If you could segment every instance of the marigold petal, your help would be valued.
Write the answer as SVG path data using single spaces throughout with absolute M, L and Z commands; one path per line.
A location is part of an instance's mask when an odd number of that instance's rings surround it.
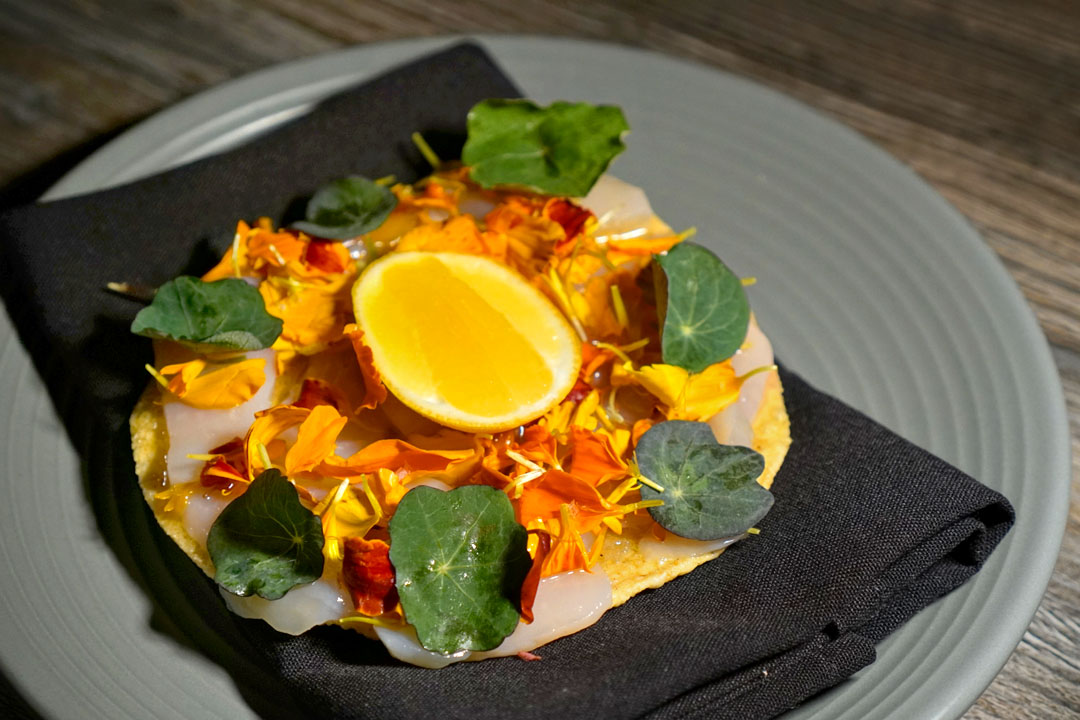
M 293 404 L 297 407 L 312 409 L 320 405 L 327 405 L 336 409 L 339 413 L 352 411 L 343 393 L 328 383 L 321 380 L 309 377 L 303 380 L 298 398 Z
M 597 517 L 608 512 L 611 507 L 599 493 L 593 485 L 567 472 L 553 469 L 548 471 L 540 478 L 530 483 L 528 491 L 523 494 L 518 504 L 519 522 L 527 526 L 537 520 L 548 521 L 560 518 L 560 507 L 565 504 L 571 504 L 579 516 L 586 515 Z
M 679 407 L 690 374 L 685 369 L 677 366 L 662 364 L 647 365 L 635 370 L 632 363 L 626 362 L 613 367 L 611 381 L 614 386 L 633 384 L 639 385 L 668 407 Z
M 560 509 L 560 518 L 557 522 L 559 529 L 558 536 L 555 541 L 543 564 L 542 575 L 548 576 L 563 572 L 582 569 L 589 570 L 589 558 L 582 539 L 580 530 L 576 527 L 568 505 L 564 504 Z
M 160 371 L 163 376 L 173 375 L 166 388 L 183 403 L 199 409 L 227 409 L 235 407 L 252 398 L 265 382 L 265 358 L 253 358 L 214 366 L 210 371 L 205 369 L 211 366 L 203 359 L 165 366 Z
M 216 266 L 203 275 L 201 279 L 205 282 L 210 282 L 225 278 L 244 276 L 250 274 L 251 270 L 248 264 L 247 253 L 247 236 L 252 228 L 241 219 L 237 224 L 233 242 Z
M 537 538 L 538 542 L 532 560 L 532 565 L 526 576 L 521 589 L 520 598 L 521 616 L 524 623 L 531 623 L 534 619 L 532 608 L 534 604 L 545 561 L 551 549 L 551 535 L 544 530 L 533 530 L 528 532 Z
M 472 450 L 423 450 L 399 439 L 384 439 L 372 443 L 351 456 L 343 462 L 326 462 L 320 465 L 318 472 L 333 477 L 350 477 L 376 472 L 380 469 L 403 470 L 407 472 L 424 471 L 442 471 L 447 469 L 452 463 L 468 459 L 477 454 Z
M 672 419 L 706 420 L 737 400 L 741 389 L 742 381 L 737 377 L 729 360 L 711 365 L 700 373 L 690 374 L 681 409 L 671 415 Z
M 338 500 L 332 503 L 323 515 L 322 520 L 324 536 L 341 541 L 349 537 L 362 537 L 370 531 L 382 516 L 381 509 L 373 506 L 369 508 L 355 486 L 347 487 Z
M 316 240 L 310 240 L 303 256 L 303 262 L 308 266 L 325 273 L 343 273 L 350 267 L 351 261 L 347 250 L 342 243 Z
M 211 450 L 209 454 L 216 456 L 205 464 L 200 474 L 200 482 L 204 487 L 215 488 L 221 490 L 230 490 L 237 484 L 244 484 L 248 482 L 246 462 L 244 451 L 243 440 L 237 437 Z
M 474 219 L 471 215 L 461 215 L 442 223 L 428 223 L 419 225 L 402 236 L 396 248 L 397 251 L 421 250 L 426 251 L 446 251 L 473 254 L 487 254 L 487 247 L 483 241 Z
M 527 458 L 539 464 L 545 464 L 555 467 L 559 467 L 557 440 L 544 426 L 533 424 L 524 429 L 521 439 L 514 444 L 514 449 Z
M 259 452 L 259 444 L 269 452 L 272 448 L 272 442 L 284 431 L 301 424 L 311 412 L 309 409 L 286 405 L 280 405 L 256 413 L 255 420 L 249 428 L 244 440 L 245 453 L 249 478 L 253 478 L 266 469 Z
M 571 474 L 595 486 L 607 481 L 626 476 L 629 472 L 626 463 L 615 453 L 608 436 L 579 427 L 572 427 L 571 431 L 572 445 L 572 453 L 569 470 Z
M 307 242 L 294 233 L 286 231 L 273 231 L 272 226 L 267 218 L 261 218 L 258 227 L 248 234 L 247 243 L 247 256 L 255 266 L 262 264 L 278 267 L 284 267 L 287 263 L 301 260 L 306 250 Z
M 338 436 L 348 421 L 346 417 L 341 416 L 333 406 L 323 404 L 315 406 L 300 425 L 296 441 L 286 454 L 285 463 L 286 474 L 292 476 L 298 473 L 312 470 L 327 459 L 334 455 L 335 445 Z
M 342 337 L 342 330 L 348 319 L 348 298 L 343 296 L 336 284 L 297 288 L 286 278 L 273 277 L 261 282 L 258 289 L 264 300 L 268 313 L 282 320 L 283 326 L 279 341 L 292 346 L 299 351 L 307 353 L 319 350 Z
M 609 240 L 607 244 L 610 249 L 629 255 L 651 256 L 669 250 L 682 240 L 682 235 L 669 235 L 661 237 L 616 239 Z
M 357 409 L 364 408 L 373 408 L 387 399 L 388 392 L 374 363 L 372 350 L 363 342 L 363 332 L 356 324 L 350 324 L 344 327 L 344 333 L 351 341 L 364 383 L 365 393 L 360 405 Z

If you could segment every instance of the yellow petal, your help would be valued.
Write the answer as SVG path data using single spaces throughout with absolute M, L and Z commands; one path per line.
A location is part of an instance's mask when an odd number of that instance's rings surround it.
M 255 420 L 250 427 L 244 441 L 246 458 L 249 470 L 249 477 L 253 478 L 266 468 L 263 462 L 258 449 L 261 445 L 269 450 L 271 442 L 284 431 L 301 424 L 310 414 L 310 410 L 289 405 L 281 405 L 256 413 Z
M 698 420 L 706 420 L 737 400 L 743 380 L 736 377 L 730 362 L 712 364 L 700 373 L 690 375 L 684 397 L 683 405 L 673 417 L 677 419 Z
M 227 409 L 235 407 L 249 400 L 265 382 L 265 358 L 255 358 L 220 365 L 207 372 L 208 363 L 201 359 L 166 366 L 161 369 L 161 374 L 175 376 L 169 381 L 168 388 L 181 402 L 199 409 Z
M 658 363 L 635 370 L 632 363 L 627 362 L 613 368 L 612 385 L 637 384 L 654 396 L 666 407 L 668 419 L 701 420 L 708 419 L 737 399 L 742 382 L 735 374 L 730 362 L 724 361 L 709 366 L 700 373 L 692 374 L 680 367 Z
M 681 403 L 690 373 L 681 367 L 663 364 L 646 365 L 636 371 L 630 361 L 613 367 L 611 382 L 616 386 L 620 385 L 637 384 L 657 398 L 661 403 L 670 408 L 678 407 Z

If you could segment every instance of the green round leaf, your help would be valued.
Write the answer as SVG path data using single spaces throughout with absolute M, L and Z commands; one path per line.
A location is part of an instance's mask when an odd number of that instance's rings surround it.
M 518 625 L 521 586 L 531 565 L 525 528 L 516 522 L 513 508 L 506 494 L 489 486 L 466 486 L 445 492 L 426 487 L 414 488 L 402 498 L 390 523 L 390 559 L 395 569 L 396 583 L 406 620 L 415 627 L 420 643 L 428 650 L 445 653 L 496 648 Z
M 643 434 L 636 447 L 636 457 L 641 474 L 664 489 L 661 493 L 643 484 L 640 491 L 643 500 L 661 499 L 665 505 L 649 508 L 650 514 L 662 527 L 679 536 L 701 540 L 711 540 L 742 534 L 765 516 L 773 504 L 772 494 L 756 482 L 764 468 L 764 457 L 749 448 L 719 444 L 707 423 L 672 420 L 659 423 Z
M 267 312 L 263 298 L 257 289 L 240 278 L 228 278 L 206 283 L 195 277 L 181 276 L 162 285 L 157 291 L 151 304 L 137 314 L 131 326 L 131 332 L 147 337 L 174 340 L 199 350 L 212 349 L 250 351 L 270 347 L 281 333 L 282 321 Z
M 337 240 L 348 240 L 373 230 L 380 226 L 397 204 L 397 198 L 389 188 L 360 176 L 350 176 L 330 183 L 318 189 L 306 206 L 305 216 L 306 220 L 293 223 L 292 227 L 315 237 Z
M 470 177 L 484 187 L 507 185 L 523 187 L 536 192 L 569 196 L 584 196 L 615 157 L 626 148 L 621 138 L 630 129 L 620 109 L 613 106 L 596 106 L 585 103 L 556 102 L 544 109 L 527 100 L 492 99 L 480 102 L 470 110 L 467 120 L 468 137 L 462 152 L 462 162 L 470 167 Z
M 256 594 L 268 600 L 278 599 L 293 587 L 314 582 L 322 575 L 324 561 L 323 550 L 324 539 L 320 520 L 300 502 L 297 490 L 279 471 L 272 469 L 263 472 L 254 480 L 245 492 L 226 506 L 211 528 L 207 541 L 207 548 L 215 569 L 215 581 L 228 591 L 241 596 Z
M 745 339 L 749 324 L 750 308 L 740 279 L 713 253 L 700 245 L 684 242 L 678 244 L 666 253 L 655 258 L 666 278 L 666 303 L 662 310 L 661 350 L 664 363 L 678 366 L 693 372 L 700 372 L 710 365 L 733 356 Z

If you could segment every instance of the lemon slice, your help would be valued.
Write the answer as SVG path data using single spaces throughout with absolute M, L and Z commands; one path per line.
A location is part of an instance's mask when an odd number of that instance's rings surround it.
M 373 362 L 389 390 L 413 410 L 444 425 L 472 432 L 506 430 L 537 418 L 564 398 L 574 384 L 581 362 L 580 344 L 568 322 L 544 295 L 511 269 L 482 256 L 439 252 L 399 252 L 384 257 L 368 267 L 352 289 L 356 320 L 373 355 Z

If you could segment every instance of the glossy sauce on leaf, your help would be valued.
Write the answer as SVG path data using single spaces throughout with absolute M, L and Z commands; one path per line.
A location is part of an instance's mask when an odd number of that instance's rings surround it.
M 741 280 L 714 253 L 699 245 L 683 242 L 655 259 L 665 276 L 666 299 L 661 312 L 662 325 L 661 338 L 663 363 L 675 365 L 696 373 L 735 354 L 745 339 L 749 325 L 750 309 Z
M 360 176 L 350 176 L 332 182 L 320 188 L 307 203 L 304 220 L 293 223 L 292 227 L 315 237 L 337 240 L 348 240 L 373 230 L 380 226 L 397 204 L 397 198 L 389 188 Z
M 279 471 L 271 469 L 263 472 L 254 480 L 244 493 L 227 505 L 211 528 L 207 541 L 207 548 L 215 569 L 215 580 L 228 591 L 241 596 L 257 595 L 269 600 L 277 599 L 296 586 L 313 582 L 322 575 L 324 559 L 322 550 L 324 541 L 320 519 L 300 503 L 298 491 Z
M 642 475 L 663 488 L 663 493 L 644 485 L 640 489 L 642 500 L 661 499 L 665 505 L 649 508 L 650 515 L 663 527 L 678 536 L 700 540 L 714 540 L 744 533 L 766 515 L 773 503 L 773 495 L 756 481 L 764 469 L 764 457 L 750 448 L 718 444 L 707 423 L 674 420 L 657 423 L 641 437 L 636 447 L 636 458 Z
M 181 276 L 162 285 L 157 291 L 151 304 L 136 315 L 131 327 L 132 333 L 153 338 L 174 340 L 198 350 L 214 349 L 240 351 L 252 351 L 270 347 L 282 332 L 282 321 L 267 312 L 264 300 L 258 290 L 239 278 L 228 278 L 206 283 L 191 276 Z
M 390 559 L 395 569 L 396 584 L 406 619 L 415 628 L 421 644 L 428 650 L 443 653 L 496 648 L 518 625 L 520 613 L 520 591 L 531 565 L 525 528 L 516 522 L 513 508 L 505 493 L 488 486 L 474 485 L 445 492 L 427 487 L 417 487 L 404 495 L 390 523 Z
M 484 100 L 472 108 L 467 119 L 468 137 L 462 152 L 462 162 L 470 167 L 470 177 L 484 187 L 510 185 L 546 194 L 580 197 L 586 194 L 615 156 L 625 149 L 621 136 L 630 130 L 621 110 L 613 106 L 596 106 L 585 103 L 556 102 L 544 109 L 528 100 Z

